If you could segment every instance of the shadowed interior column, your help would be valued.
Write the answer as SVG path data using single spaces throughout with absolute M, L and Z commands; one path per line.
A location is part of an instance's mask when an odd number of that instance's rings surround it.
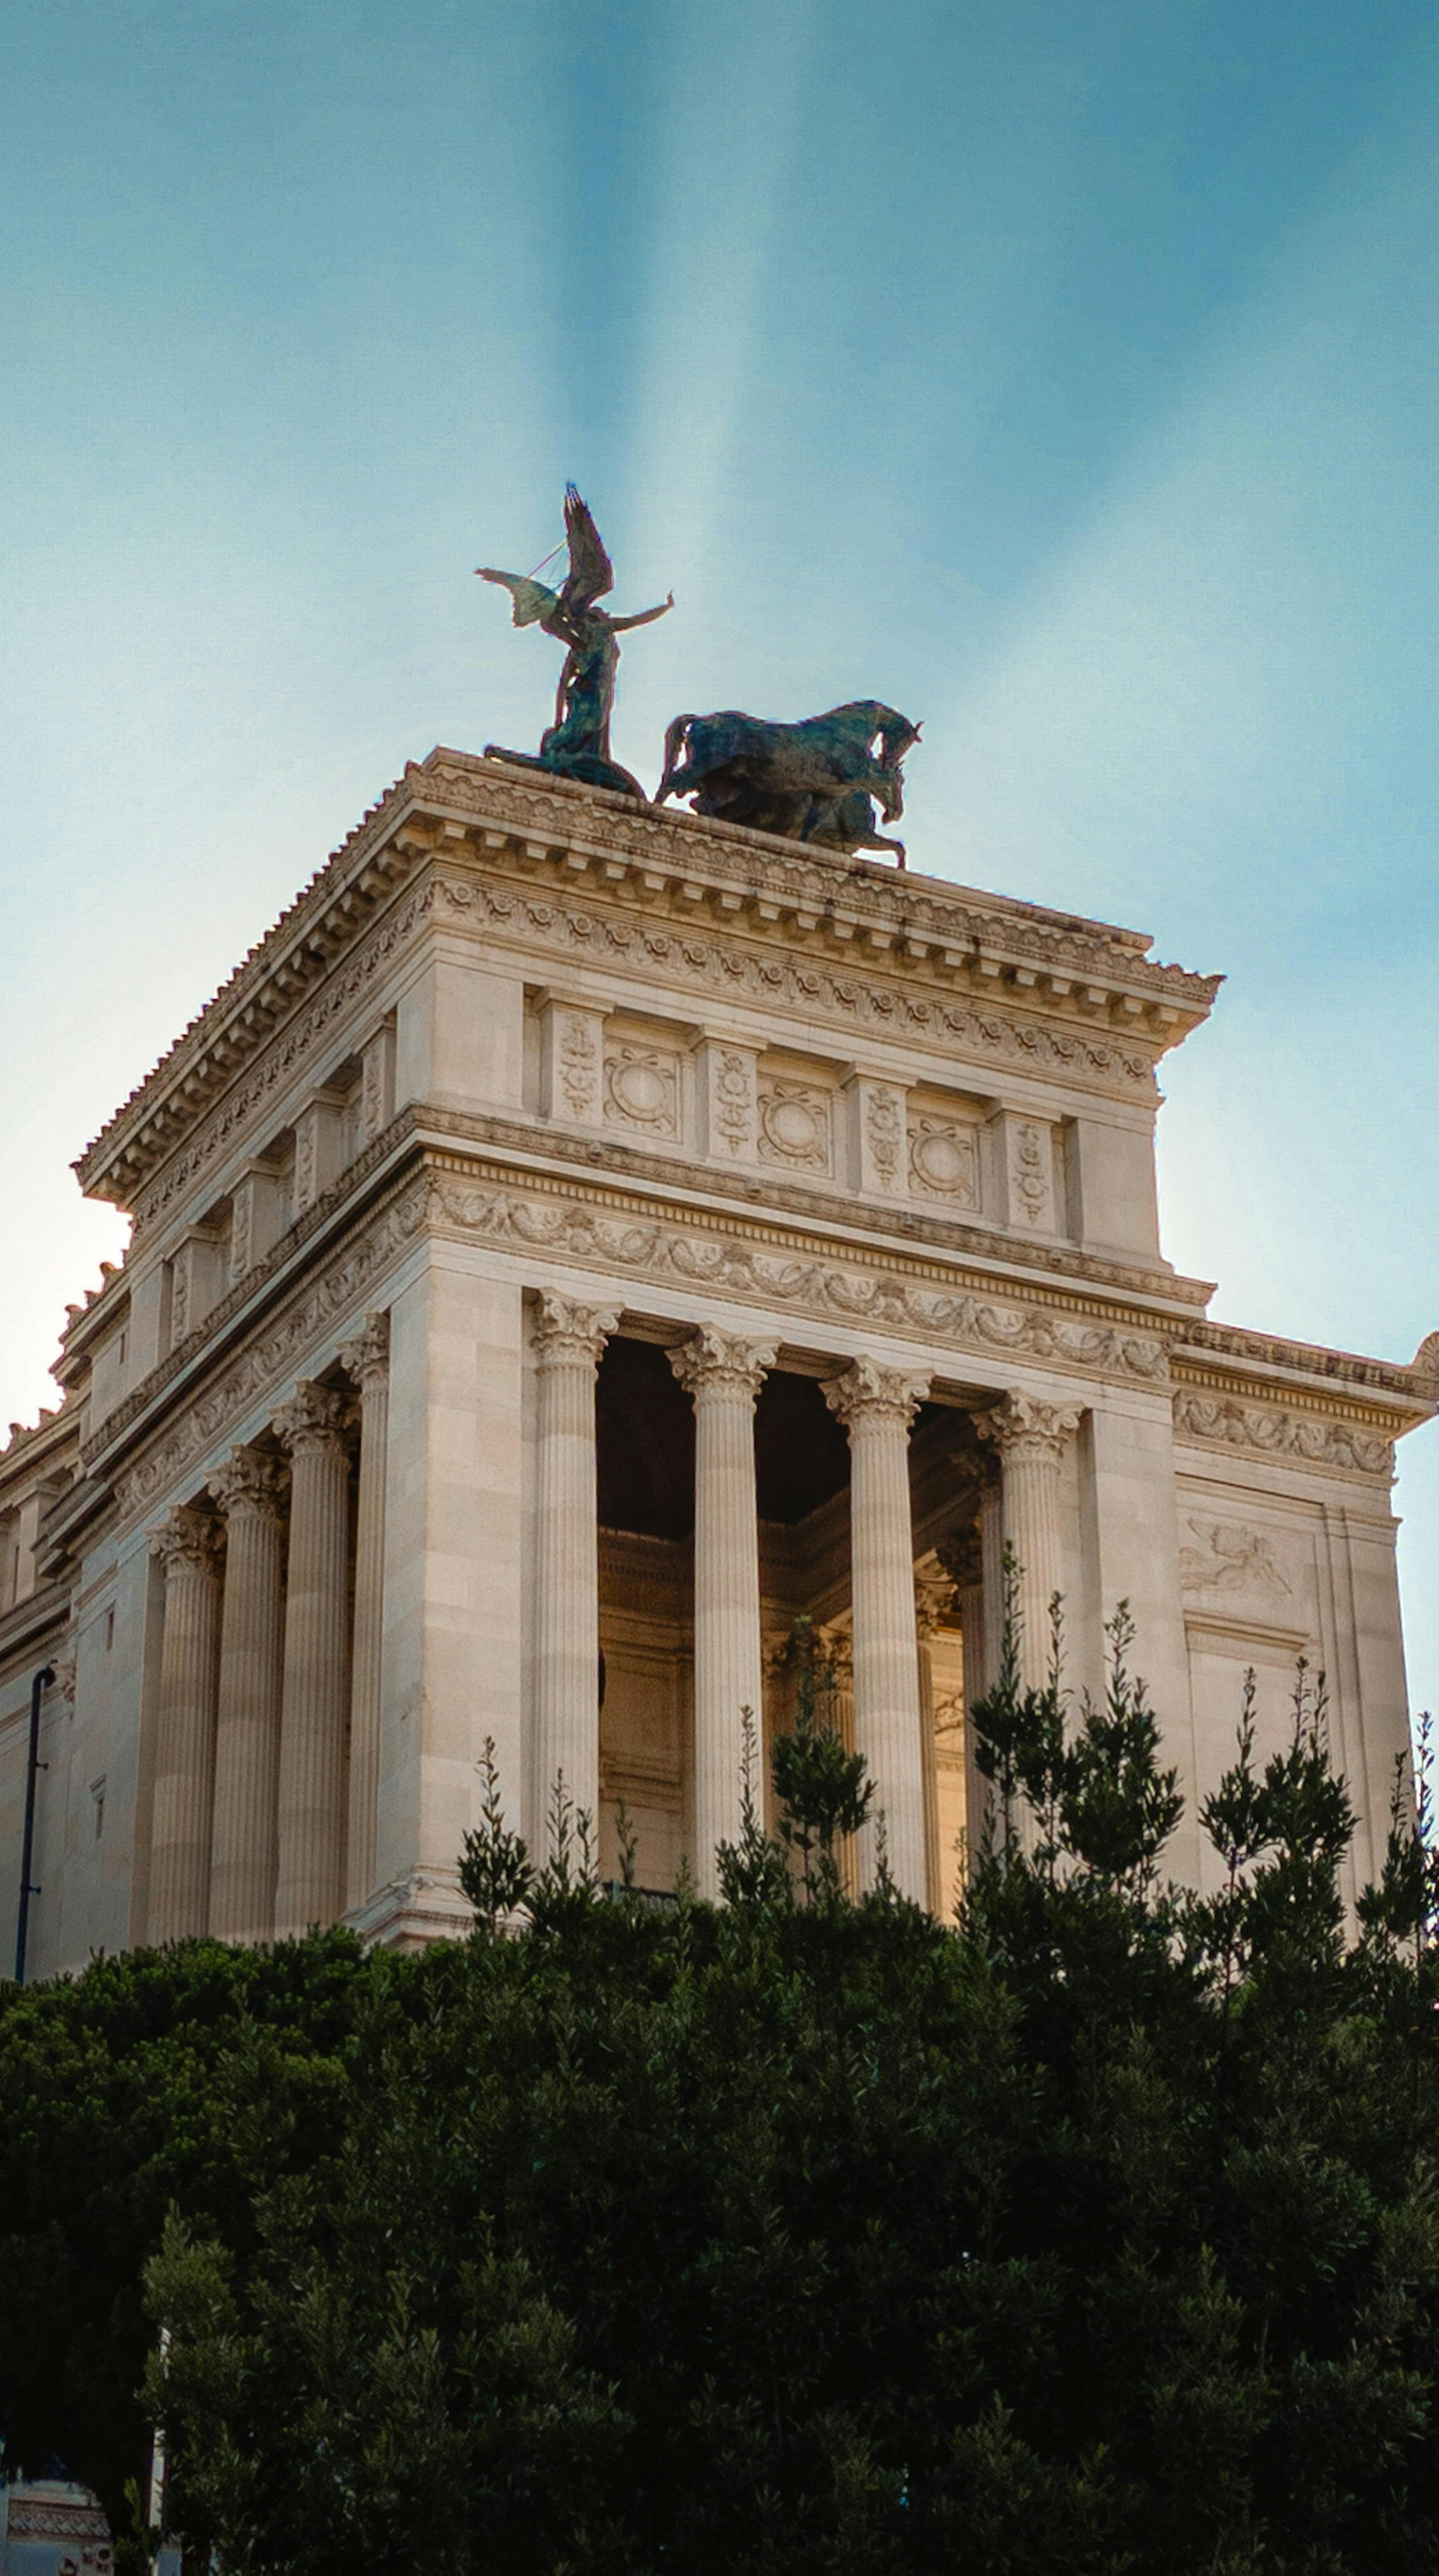
M 220 1646 L 209 1930 L 218 1937 L 254 1942 L 273 1938 L 276 1885 L 280 1724 L 283 1636 L 281 1493 L 284 1479 L 281 1461 L 243 1446 L 211 1478 L 211 1492 L 225 1522 L 227 1538 Z
M 973 1705 L 990 1687 L 986 1635 L 986 1579 L 985 1554 L 982 1519 L 944 1543 L 939 1554 L 954 1583 L 961 1634 L 965 1784 L 966 1872 L 982 1847 L 991 1786 L 977 1764 Z M 997 1547 L 995 1581 L 999 1579 L 999 1551 Z
M 387 1314 L 368 1315 L 363 1331 L 340 1348 L 340 1359 L 360 1394 L 361 1419 L 354 1618 L 350 1696 L 346 1910 L 355 1911 L 375 1892 L 377 1817 L 380 1764 L 385 1498 L 388 1447 L 389 1321 Z
M 764 1375 L 774 1362 L 775 1346 L 739 1339 L 707 1325 L 669 1355 L 676 1377 L 691 1395 L 696 1413 L 694 1580 L 694 1869 L 701 1895 L 718 1895 L 717 1846 L 739 1835 L 744 1745 L 742 1710 L 750 1708 L 762 1742 L 763 1698 L 754 1427 L 754 1404 Z
M 598 1585 L 595 1382 L 598 1360 L 619 1319 L 616 1310 L 589 1307 L 543 1292 L 533 1326 L 537 1366 L 534 1729 L 530 1782 L 533 1848 L 543 1852 L 550 1803 L 559 1773 L 576 1807 L 597 1824 L 599 1796 Z
M 174 1508 L 150 1544 L 165 1569 L 165 1600 L 152 1832 L 152 1865 L 148 1936 L 156 1944 L 206 1931 L 214 1776 L 217 1671 L 221 1599 L 219 1525 L 209 1511 L 187 1505 Z
M 345 1398 L 308 1381 L 275 1416 L 275 1429 L 290 1453 L 292 1484 L 281 1724 L 276 1932 L 283 1938 L 335 1922 L 344 1905 L 346 1814 L 345 1743 L 347 1708 L 347 1527 L 348 1465 Z
M 848 1430 L 851 1450 L 851 1525 L 855 1741 L 876 1783 L 875 1806 L 885 1814 L 890 1870 L 901 1893 L 923 1906 L 927 1900 L 925 1795 L 908 1458 L 908 1430 L 929 1383 L 927 1375 L 886 1368 L 861 1357 L 841 1376 L 822 1385 L 826 1402 Z M 875 1829 L 871 1823 L 863 1835 L 863 1881 L 874 1883 Z
M 1066 1443 L 1078 1428 L 1082 1410 L 1011 1392 L 994 1410 L 977 1420 L 976 1429 L 993 1442 L 1001 1458 L 1003 1536 L 1016 1561 L 1018 1580 L 1019 1662 L 1022 1684 L 1030 1689 L 1044 1686 L 1051 1658 L 1050 1600 L 1062 1589 L 1063 1564 L 1060 1469 Z
M 933 1659 L 933 1640 L 941 1621 L 953 1608 L 954 1580 L 943 1566 L 929 1566 L 913 1574 L 921 1719 L 922 1779 L 925 1827 L 927 1900 L 930 1911 L 942 1920 L 948 1917 L 952 1901 L 955 1854 L 942 1850 L 940 1839 Z

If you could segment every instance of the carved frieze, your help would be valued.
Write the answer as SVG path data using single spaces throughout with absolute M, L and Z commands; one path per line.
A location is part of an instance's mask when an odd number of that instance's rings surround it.
M 330 1321 L 356 1308 L 365 1290 L 410 1243 L 425 1221 L 426 1197 L 423 1181 L 416 1180 L 383 1210 L 371 1227 L 346 1248 L 337 1261 L 313 1277 L 302 1296 L 213 1382 L 156 1444 L 117 1480 L 116 1495 L 122 1519 L 128 1520 L 181 1475 L 191 1460 L 213 1444 L 230 1423 L 260 1399 L 278 1390 L 296 1356 L 313 1347 Z
M 436 1225 L 655 1281 L 679 1281 L 767 1305 L 778 1305 L 849 1323 L 866 1322 L 983 1353 L 1029 1357 L 1141 1383 L 1162 1384 L 1167 1377 L 1167 1347 L 1158 1337 L 1075 1320 L 1006 1299 L 937 1290 L 883 1268 L 770 1252 L 718 1226 L 623 1215 L 536 1188 L 436 1174 L 430 1185 L 430 1216 Z
M 212 1109 L 192 1143 L 166 1167 L 156 1185 L 135 1200 L 136 1235 L 153 1224 L 230 1147 L 240 1133 L 329 1034 L 334 1023 L 370 985 L 434 904 L 434 886 L 426 883 L 357 949 L 346 965 L 334 967 L 311 1005 L 271 1044 L 253 1073 Z
M 1208 1395 L 1182 1387 L 1174 1395 L 1174 1417 L 1177 1434 L 1209 1445 L 1330 1468 L 1347 1469 L 1372 1477 L 1389 1477 L 1394 1469 L 1393 1441 L 1346 1421 Z
M 661 968 L 667 981 L 762 1002 L 793 1004 L 855 1026 L 908 1038 L 926 1034 L 947 1051 L 951 1042 L 978 1059 L 997 1058 L 1125 1092 L 1154 1090 L 1151 1056 L 1108 1037 L 982 1007 L 926 988 L 876 983 L 804 953 L 736 945 L 698 929 L 671 927 L 667 919 L 612 912 L 539 893 L 525 894 L 477 879 L 438 876 L 433 883 L 440 908 L 504 930 L 526 944 L 628 965 L 643 975 Z

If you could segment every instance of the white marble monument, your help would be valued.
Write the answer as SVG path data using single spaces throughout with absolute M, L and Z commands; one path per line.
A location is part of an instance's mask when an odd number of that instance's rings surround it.
M 1409 1737 L 1390 1502 L 1394 1442 L 1436 1410 L 1439 1336 L 1407 1367 L 1279 1341 L 1207 1320 L 1210 1290 L 1161 1258 L 1154 1185 L 1155 1064 L 1207 1015 L 1214 981 L 1152 961 L 1145 937 L 440 749 L 406 771 L 78 1161 L 81 1187 L 134 1213 L 131 1251 L 68 1323 L 58 1408 L 0 1455 L 0 1905 L 18 1891 L 31 1681 L 44 1667 L 28 1973 L 195 1931 L 257 1940 L 340 1919 L 405 1944 L 465 1925 L 455 1866 L 492 1737 L 510 1810 L 538 1845 L 555 1774 L 594 1813 L 606 1870 L 623 1799 L 646 1885 L 669 1887 L 686 1856 L 702 1888 L 738 1811 L 743 1706 L 771 1732 L 793 1707 L 792 1623 L 806 1612 L 826 1643 L 838 1718 L 872 1765 L 899 1884 L 945 1910 L 977 1799 L 965 1707 L 994 1665 L 1004 1538 L 1022 1559 L 1026 1664 L 1043 1664 L 1050 1593 L 1063 1593 L 1074 1687 L 1099 1685 L 1105 1623 L 1122 1597 L 1191 1809 L 1172 1866 L 1201 1869 L 1192 1803 L 1231 1751 L 1246 1667 L 1256 1670 L 1261 1750 L 1282 1740 L 1298 1656 L 1327 1677 L 1332 1743 L 1362 1818 L 1353 1867 L 1371 1869 Z

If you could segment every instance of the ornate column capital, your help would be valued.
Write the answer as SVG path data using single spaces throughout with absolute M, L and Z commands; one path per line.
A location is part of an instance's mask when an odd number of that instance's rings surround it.
M 1078 1430 L 1084 1406 L 1055 1404 L 1012 1391 L 992 1411 L 976 1417 L 975 1428 L 980 1437 L 993 1442 L 1006 1466 L 1015 1460 L 1058 1460 L 1068 1439 Z
M 339 1346 L 338 1356 L 348 1375 L 364 1393 L 373 1379 L 385 1379 L 388 1371 L 390 1320 L 387 1312 L 367 1314 L 361 1331 Z
M 914 1579 L 917 1631 L 924 1640 L 932 1637 L 943 1619 L 954 1614 L 955 1579 L 941 1559 L 927 1559 L 915 1570 Z
M 211 1578 L 218 1574 L 221 1539 L 221 1527 L 215 1515 L 194 1503 L 172 1507 L 165 1520 L 150 1536 L 150 1552 L 164 1563 L 167 1577 L 183 1562 Z
M 776 1345 L 729 1335 L 710 1325 L 703 1325 L 685 1342 L 669 1350 L 669 1362 L 678 1381 L 697 1402 L 708 1395 L 754 1402 L 766 1373 L 775 1363 Z
M 278 1521 L 287 1477 L 283 1462 L 271 1455 L 246 1446 L 233 1447 L 226 1461 L 209 1475 L 209 1490 L 218 1511 L 228 1521 L 238 1516 L 249 1516 L 259 1520 Z
M 540 1367 L 579 1365 L 596 1366 L 607 1341 L 618 1328 L 618 1309 L 595 1307 L 565 1299 L 545 1289 L 539 1292 L 533 1332 Z
M 828 1407 L 851 1433 L 863 1423 L 884 1423 L 907 1431 L 930 1389 L 930 1374 L 887 1367 L 865 1354 L 854 1361 L 842 1374 L 822 1382 L 822 1392 Z
M 291 1398 L 279 1407 L 273 1418 L 273 1429 L 294 1457 L 304 1451 L 343 1450 L 350 1407 L 345 1397 L 312 1381 L 301 1380 Z

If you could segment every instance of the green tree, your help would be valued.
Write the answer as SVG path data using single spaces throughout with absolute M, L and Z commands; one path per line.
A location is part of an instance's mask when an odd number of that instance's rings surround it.
M 752 1762 L 740 1838 L 721 1856 L 725 1906 L 603 1895 L 562 1797 L 538 1873 L 490 1799 L 465 1866 L 477 1918 L 471 1939 L 403 1960 L 317 1943 L 250 1957 L 202 1946 L 108 1968 L 0 2012 L 0 2102 L 16 2049 L 38 2081 L 35 2014 L 80 2031 L 107 2086 L 131 2052 L 127 1979 L 151 1992 L 159 2093 L 125 2096 L 101 2146 L 70 2078 L 2 2170 L 24 2196 L 0 2261 L 28 2283 L 3 2312 L 7 2337 L 40 2339 L 42 2234 L 68 2203 L 35 2169 L 45 2155 L 126 2211 L 107 2275 L 126 2360 L 168 2427 L 173 2523 L 235 2576 L 426 2569 L 783 2571 L 982 2568 L 987 2576 L 1430 2576 L 1439 2559 L 1439 2218 L 1431 2162 L 1439 2082 L 1433 1861 L 1400 1799 L 1381 1880 L 1347 1923 L 1339 1889 L 1353 1819 L 1326 1748 L 1322 1696 L 1302 1675 L 1289 1742 L 1260 1763 L 1250 1710 L 1230 1774 L 1204 1806 L 1214 1879 L 1201 1895 L 1167 1883 L 1163 1852 L 1180 1810 L 1120 1620 L 1099 1705 L 1021 1689 L 1013 1652 L 979 1716 L 998 1815 L 952 1928 L 935 1924 L 885 1886 L 849 1903 L 836 1856 L 867 1783 L 836 1771 L 812 1705 L 779 1768 L 789 1796 L 775 1839 L 764 1832 Z M 256 1976 L 277 1979 L 265 2025 L 283 2077 L 247 2131 L 239 2111 L 268 2061 L 247 2057 Z M 233 1990 L 197 2054 L 185 2037 L 186 1978 Z M 66 2276 L 65 2350 L 98 2312 L 83 2273 Z M 64 2418 L 77 2463 L 98 2380 Z

